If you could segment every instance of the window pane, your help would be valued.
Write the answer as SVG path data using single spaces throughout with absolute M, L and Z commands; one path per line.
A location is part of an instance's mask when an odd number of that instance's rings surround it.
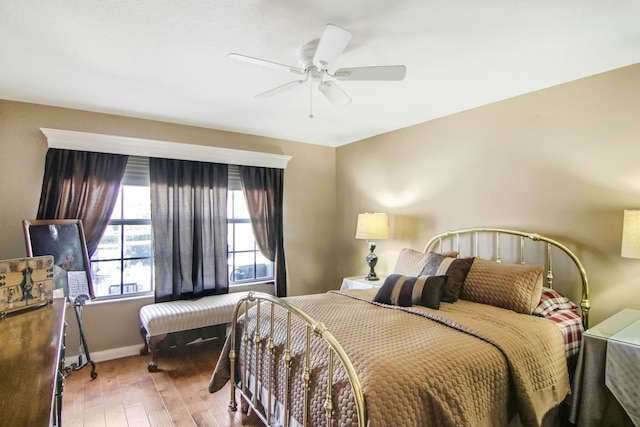
M 100 262 L 92 262 L 92 278 L 94 289 L 95 297 L 107 296 L 116 294 L 120 294 L 121 278 L 120 261 L 102 261 Z
M 123 186 L 123 198 L 125 202 L 123 208 L 123 219 L 146 219 L 150 218 L 150 191 L 149 187 L 135 186 Z
M 119 259 L 121 255 L 121 225 L 108 225 L 96 251 L 92 257 L 92 260 L 106 260 Z
M 248 253 L 236 253 L 235 258 L 235 265 L 233 269 L 230 268 L 230 280 L 234 281 L 238 281 L 252 279 L 256 278 L 255 277 L 254 260 L 255 252 L 250 252 Z
M 233 218 L 238 219 L 249 219 L 249 215 L 245 200 L 244 195 L 242 191 L 231 191 L 228 193 L 233 193 L 232 201 L 233 213 Z M 231 214 L 228 215 L 231 217 Z
M 141 225 L 124 225 L 124 243 L 125 249 L 124 258 L 135 258 L 144 257 L 148 258 L 152 257 L 151 224 L 143 224 Z
M 152 290 L 151 286 L 152 282 L 152 267 L 151 262 L 148 258 L 144 260 L 131 260 L 125 262 L 124 277 L 124 293 L 143 292 L 147 292 Z
M 234 251 L 253 251 L 255 248 L 255 239 L 253 234 L 253 230 L 251 224 L 247 223 L 243 223 L 241 224 L 235 224 L 235 230 Z

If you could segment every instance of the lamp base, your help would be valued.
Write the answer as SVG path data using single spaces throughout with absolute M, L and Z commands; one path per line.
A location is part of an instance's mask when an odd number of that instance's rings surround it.
M 375 265 L 377 264 L 378 258 L 374 251 L 376 246 L 374 242 L 369 242 L 369 246 L 370 252 L 365 258 L 370 269 L 369 274 L 365 278 L 365 280 L 374 281 L 379 280 L 379 279 L 374 270 Z

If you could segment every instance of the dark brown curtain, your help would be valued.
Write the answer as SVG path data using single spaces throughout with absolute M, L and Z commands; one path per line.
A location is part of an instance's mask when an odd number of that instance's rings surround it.
M 45 169 L 37 218 L 38 220 L 53 219 L 82 219 L 89 257 L 93 255 L 100 241 L 109 220 L 119 193 L 119 189 L 125 170 L 128 159 L 127 155 L 56 149 L 49 149 L 46 156 Z
M 257 242 L 262 254 L 269 260 L 274 262 L 275 268 L 275 288 L 277 297 L 283 297 L 287 295 L 287 279 L 283 240 L 283 185 L 284 169 L 240 166 L 240 173 L 243 190 L 247 203 L 252 226 Z
M 192 298 L 228 292 L 227 255 L 227 208 L 228 166 L 224 164 L 207 163 L 168 159 L 150 158 L 149 165 L 151 196 L 151 209 L 154 249 L 155 283 L 155 301 L 159 302 Z

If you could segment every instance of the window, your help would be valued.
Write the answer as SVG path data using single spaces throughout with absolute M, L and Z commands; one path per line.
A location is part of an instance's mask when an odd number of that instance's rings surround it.
M 119 196 L 106 229 L 96 251 L 91 259 L 92 278 L 96 297 L 104 297 L 147 292 L 153 291 L 153 252 L 150 207 L 150 194 L 147 158 L 130 156 L 120 190 Z
M 121 297 L 153 291 L 153 251 L 150 206 L 150 195 L 148 165 L 148 158 L 144 157 L 130 156 L 128 161 L 119 196 L 104 234 L 91 261 L 92 278 L 96 297 Z M 258 281 L 273 280 L 273 263 L 265 258 L 257 247 L 240 181 L 238 166 L 230 165 L 229 170 L 228 214 L 228 265 L 230 286 Z
M 263 256 L 256 243 L 245 198 L 242 189 L 239 167 L 235 165 L 229 165 L 227 209 L 228 239 L 228 266 L 230 286 L 243 283 L 270 280 L 274 279 L 273 263 Z
M 228 231 L 228 256 L 229 280 L 230 284 L 273 279 L 273 263 L 264 257 L 257 246 L 250 220 L 243 192 L 236 190 L 228 190 L 228 213 L 227 217 Z

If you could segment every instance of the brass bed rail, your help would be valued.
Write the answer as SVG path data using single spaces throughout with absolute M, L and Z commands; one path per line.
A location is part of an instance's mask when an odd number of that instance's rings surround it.
M 553 288 L 554 274 L 553 266 L 554 261 L 552 248 L 556 248 L 568 256 L 579 272 L 581 283 L 581 300 L 580 305 L 582 313 L 582 321 L 584 329 L 588 328 L 588 321 L 590 305 L 588 280 L 585 269 L 575 253 L 561 243 L 557 241 L 539 234 L 513 230 L 496 228 L 469 228 L 465 229 L 451 230 L 435 236 L 425 246 L 424 252 L 447 249 L 461 253 L 461 237 L 468 236 L 467 247 L 471 246 L 471 251 L 467 256 L 480 256 L 480 244 L 483 236 L 489 233 L 488 242 L 492 246 L 493 258 L 498 262 L 502 262 L 501 245 L 503 235 L 512 236 L 519 238 L 519 262 L 525 265 L 525 241 L 546 243 L 546 259 L 544 263 L 547 271 L 546 275 L 547 287 Z M 491 243 L 491 236 L 494 237 Z
M 256 292 L 250 292 L 236 304 L 233 315 L 229 356 L 230 360 L 230 375 L 231 392 L 229 408 L 237 411 L 236 391 L 249 406 L 265 425 L 272 425 L 272 414 L 271 414 L 274 381 L 273 374 L 277 363 L 283 363 L 285 372 L 284 385 L 284 402 L 280 402 L 283 406 L 283 426 L 288 427 L 290 420 L 291 347 L 292 315 L 302 321 L 306 329 L 306 347 L 304 353 L 304 364 L 303 381 L 304 387 L 303 426 L 311 425 L 308 412 L 310 397 L 308 391 L 311 379 L 310 362 L 310 345 L 312 335 L 322 338 L 327 344 L 328 378 L 324 407 L 328 427 L 332 424 L 332 414 L 334 406 L 331 386 L 333 381 L 334 369 L 334 355 L 342 363 L 352 389 L 357 416 L 358 426 L 365 427 L 367 417 L 364 396 L 356 371 L 343 348 L 322 322 L 316 321 L 300 309 L 284 300 L 269 294 Z M 255 332 L 253 337 L 248 337 L 248 324 L 244 325 L 241 339 L 245 347 L 240 384 L 236 380 L 236 366 L 238 355 L 236 351 L 236 332 L 238 316 L 247 313 L 252 306 L 255 311 Z M 274 356 L 274 322 L 276 306 L 282 307 L 286 312 L 286 337 L 283 359 L 278 362 Z M 262 339 L 267 339 L 266 350 L 269 357 L 266 411 L 258 406 L 260 364 L 262 348 L 261 343 Z M 266 308 L 270 313 L 268 338 L 261 336 L 260 311 Z M 253 364 L 256 377 L 251 391 L 246 383 L 249 364 Z M 252 340 L 254 345 L 254 360 L 248 360 L 247 344 Z M 249 321 L 245 314 L 245 322 Z

